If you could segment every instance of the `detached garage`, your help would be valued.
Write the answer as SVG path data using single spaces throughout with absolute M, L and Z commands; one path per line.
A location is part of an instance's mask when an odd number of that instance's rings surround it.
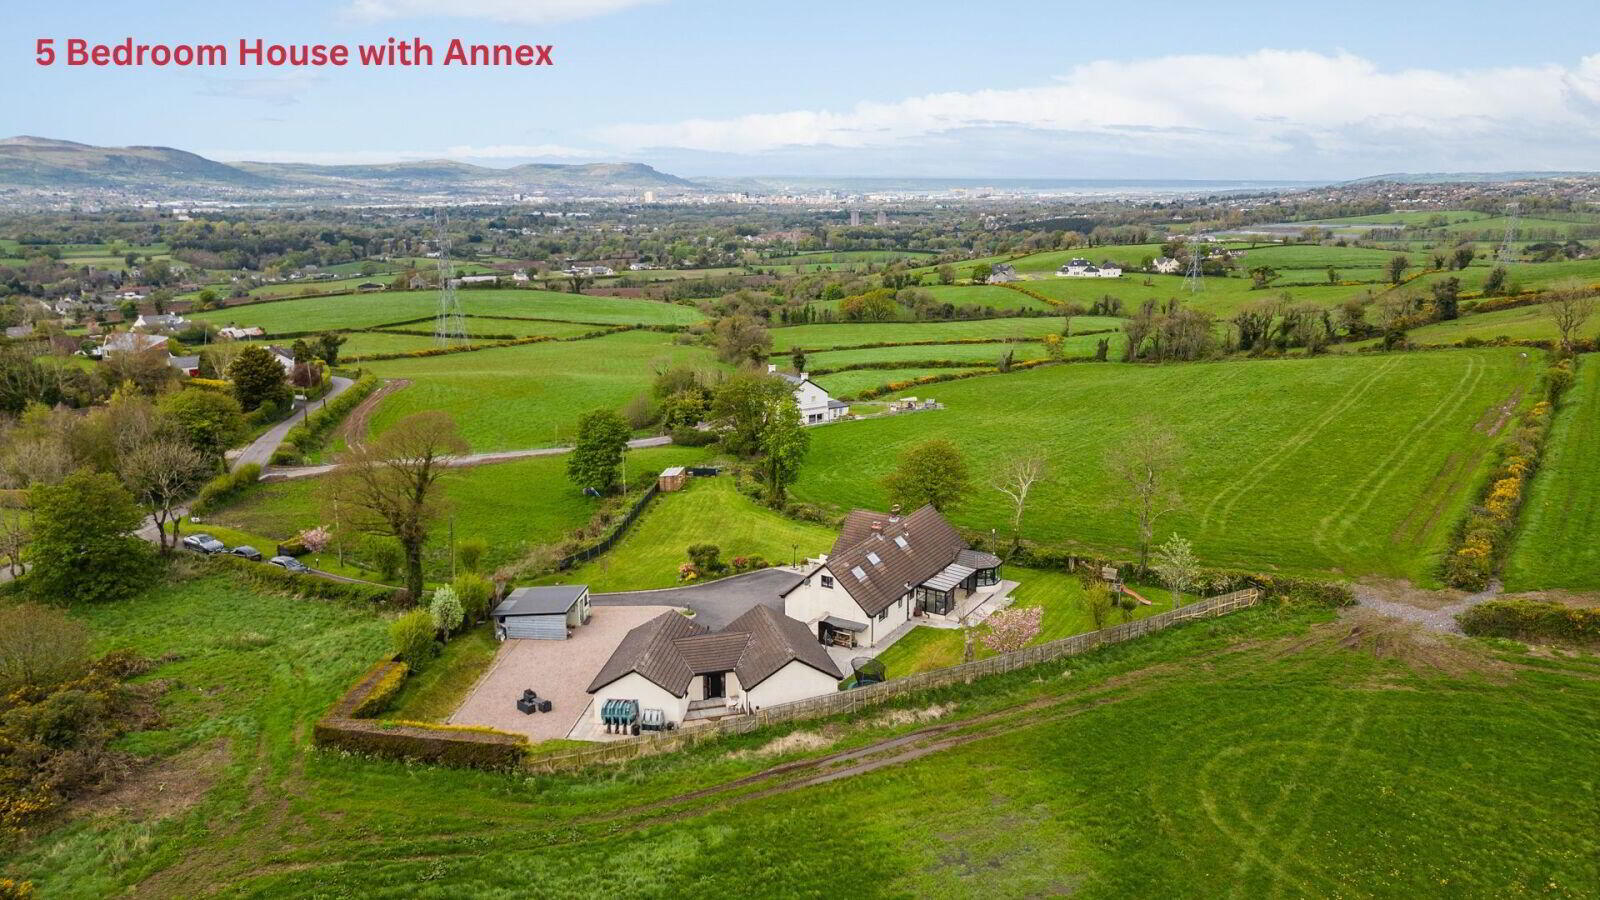
M 514 590 L 492 612 L 498 639 L 517 638 L 552 640 L 566 640 L 570 630 L 586 623 L 591 615 L 588 585 L 565 585 L 542 587 L 525 587 Z

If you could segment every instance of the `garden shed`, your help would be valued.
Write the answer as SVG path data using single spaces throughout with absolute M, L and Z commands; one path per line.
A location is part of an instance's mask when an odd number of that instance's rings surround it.
M 682 489 L 688 476 L 686 468 L 681 466 L 673 466 L 662 471 L 658 480 L 658 489 L 663 492 L 670 492 L 677 491 Z
M 522 638 L 565 641 L 571 629 L 586 623 L 591 615 L 588 585 L 558 585 L 515 589 L 495 609 L 492 614 L 498 638 Z

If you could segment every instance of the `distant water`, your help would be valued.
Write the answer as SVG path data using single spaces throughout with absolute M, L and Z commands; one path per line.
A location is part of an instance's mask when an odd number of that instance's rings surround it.
M 1120 194 L 1178 194 L 1293 190 L 1326 185 L 1325 181 L 1156 179 L 967 178 L 799 178 L 767 177 L 755 179 L 770 187 L 797 190 L 833 190 L 853 193 L 874 192 L 919 192 L 936 193 L 960 190 L 981 191 L 986 189 L 1010 193 L 1115 195 Z

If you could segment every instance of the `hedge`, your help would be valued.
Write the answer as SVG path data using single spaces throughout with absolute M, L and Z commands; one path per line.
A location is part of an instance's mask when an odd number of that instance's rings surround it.
M 356 381 L 350 388 L 321 407 L 308 414 L 304 420 L 292 428 L 286 436 L 285 443 L 292 446 L 301 453 L 311 452 L 322 445 L 331 431 L 358 405 L 378 387 L 379 381 L 376 375 L 366 374 Z
M 383 709 L 405 681 L 406 665 L 392 660 L 383 660 L 366 672 L 314 727 L 313 739 L 319 747 L 395 759 L 406 759 L 438 764 L 488 769 L 511 769 L 523 760 L 529 747 L 526 737 L 485 728 L 434 725 L 415 722 L 385 722 L 366 717 Z
M 1600 608 L 1576 608 L 1546 601 L 1500 599 L 1481 603 L 1458 615 L 1457 620 L 1465 633 L 1475 636 L 1491 636 L 1530 640 L 1557 640 L 1588 643 L 1600 641 Z
M 890 394 L 900 393 L 911 388 L 986 375 L 1005 374 L 996 366 L 965 371 L 924 375 L 914 379 L 892 382 L 857 392 L 851 399 L 862 401 L 870 400 Z M 1083 362 L 1094 361 L 1089 357 L 1077 357 L 1064 361 L 1041 359 L 1014 362 L 1006 372 L 1013 372 L 1027 370 L 1043 365 L 1058 364 L 1062 362 Z
M 202 487 L 196 501 L 191 507 L 191 511 L 198 514 L 213 509 L 234 499 L 247 490 L 260 483 L 261 465 L 254 463 L 247 463 L 232 472 L 224 473 L 213 478 Z
M 536 335 L 479 344 L 462 344 L 411 351 L 358 355 L 345 358 L 344 362 L 362 362 L 433 357 L 452 354 L 549 342 L 562 342 L 594 339 L 622 331 L 633 330 L 632 325 L 600 328 L 574 336 L 560 337 L 545 335 Z
M 405 591 L 390 586 L 358 582 L 344 582 L 310 574 L 296 574 L 280 567 L 261 562 L 255 562 L 227 554 L 215 554 L 205 558 L 208 564 L 236 579 L 243 580 L 258 588 L 296 595 L 369 607 L 403 605 L 400 598 Z
M 1220 594 L 1251 587 L 1261 589 L 1264 599 L 1282 602 L 1300 602 L 1332 607 L 1350 606 L 1356 602 L 1353 590 L 1343 582 L 1240 570 L 1216 569 L 1202 569 L 1191 589 L 1210 594 Z M 1062 548 L 1048 548 L 1023 544 L 1006 561 L 1029 568 L 1069 571 L 1083 567 L 1094 573 L 1107 566 L 1131 572 L 1135 566 L 1112 559 L 1090 556 Z

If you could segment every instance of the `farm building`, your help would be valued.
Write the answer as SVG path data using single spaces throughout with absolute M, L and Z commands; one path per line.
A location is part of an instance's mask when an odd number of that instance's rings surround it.
M 576 628 L 588 621 L 591 612 L 588 585 L 561 585 L 544 587 L 525 587 L 514 590 L 491 613 L 498 638 L 522 638 L 552 640 L 566 640 L 570 629 Z
M 1073 258 L 1056 272 L 1057 277 L 1090 277 L 1113 278 L 1120 277 L 1122 270 L 1119 266 L 1108 261 L 1097 267 L 1083 258 Z
M 814 639 L 822 643 L 846 646 L 875 646 L 907 622 L 919 618 L 956 622 L 987 602 L 1001 600 L 1015 584 L 1000 581 L 1000 558 L 973 548 L 933 506 L 925 506 L 908 515 L 859 509 L 851 511 L 831 552 L 816 562 L 804 579 L 782 595 L 786 616 L 806 624 Z
M 658 479 L 658 489 L 663 492 L 671 492 L 681 490 L 684 486 L 688 476 L 687 469 L 682 466 L 674 466 L 663 470 Z
M 988 284 L 998 284 L 1015 282 L 1021 279 L 1013 264 L 997 264 L 992 267 L 991 273 L 986 280 Z
M 600 722 L 608 700 L 635 701 L 641 710 L 659 710 L 670 725 L 743 712 L 835 692 L 844 675 L 804 625 L 759 603 L 718 631 L 712 631 L 675 611 L 666 612 L 629 631 L 589 686 L 595 722 Z

